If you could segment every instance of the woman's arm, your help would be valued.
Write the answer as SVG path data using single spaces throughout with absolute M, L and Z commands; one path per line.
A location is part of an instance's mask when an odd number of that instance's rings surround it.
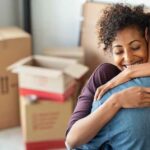
M 86 117 L 76 122 L 72 127 L 72 128 L 68 134 L 66 139 L 66 143 L 72 148 L 74 148 L 86 143 L 90 141 L 102 128 L 104 126 L 111 120 L 120 109 L 121 108 L 135 108 L 150 107 L 150 88 L 144 87 L 130 87 L 110 96 L 105 102 L 92 113 Z
M 72 127 L 66 138 L 66 143 L 70 146 L 68 147 L 74 148 L 86 143 L 90 141 L 98 132 L 109 120 L 111 120 L 114 116 L 119 110 L 121 108 L 119 104 L 115 95 L 113 96 L 111 96 L 108 101 L 107 101 L 100 107 L 95 111 L 86 117 L 77 121 Z
M 71 141 L 71 145 L 73 145 L 74 141 L 72 138 L 76 137 L 76 135 L 77 133 L 77 137 L 80 130 L 80 122 L 82 127 L 83 126 L 82 122 L 84 123 L 84 121 L 82 121 L 82 118 L 83 120 L 85 117 L 87 121 L 88 123 L 88 117 L 87 119 L 86 117 L 90 114 L 92 106 L 94 95 L 96 90 L 99 86 L 104 84 L 110 80 L 115 76 L 120 73 L 120 71 L 116 66 L 106 63 L 108 64 L 105 64 L 99 65 L 90 78 L 84 87 L 78 99 L 76 107 L 69 121 L 68 127 L 66 133 L 67 142 Z M 86 141 L 87 136 L 82 136 L 79 138 L 79 142 L 81 140 Z M 71 127 L 75 126 L 76 130 L 75 128 L 76 133 L 74 134 L 74 132 L 72 132 L 73 128 Z M 101 122 L 101 118 L 99 118 L 98 121 Z M 96 120 L 95 124 L 95 126 L 97 122 Z M 88 133 L 87 131 L 86 135 Z M 81 120 L 81 123 L 80 121 Z M 86 124 L 85 125 L 86 127 Z
M 105 84 L 97 88 L 94 98 L 96 100 L 100 99 L 104 93 L 108 91 L 110 89 L 117 86 L 130 80 L 137 77 L 141 77 L 150 76 L 150 63 L 144 63 L 142 64 L 141 64 L 130 66 L 124 70 L 108 82 Z
M 106 64 L 99 65 L 93 73 L 86 84 L 85 85 L 81 92 L 81 94 L 79 95 L 75 109 L 69 121 L 66 133 L 67 136 L 67 134 L 71 128 L 74 123 L 80 119 L 84 118 L 85 117 L 90 114 L 94 97 L 95 92 L 98 87 L 104 84 L 110 80 L 115 76 L 120 73 L 120 70 L 115 66 L 111 64 L 105 63 Z
M 127 68 L 129 71 L 129 78 L 134 79 L 132 78 L 141 77 L 150 76 L 150 62 L 146 63 L 136 65 L 130 66 Z

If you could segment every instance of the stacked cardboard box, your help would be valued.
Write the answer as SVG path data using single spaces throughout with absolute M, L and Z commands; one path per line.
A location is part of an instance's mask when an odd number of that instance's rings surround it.
M 7 67 L 13 63 L 20 59 L 28 56 L 31 55 L 31 38 L 29 34 L 20 29 L 16 27 L 10 27 L 8 28 L 0 28 L 0 77 L 0 129 L 5 128 L 16 126 L 20 124 L 19 113 L 19 103 L 18 86 L 18 82 L 17 75 L 11 73 L 6 70 Z
M 73 107 L 76 100 L 75 98 L 77 93 L 77 89 L 75 80 L 78 79 L 78 80 L 89 70 L 86 66 L 79 64 L 76 59 L 70 59 L 54 57 L 51 57 L 35 55 L 22 59 L 9 67 L 12 71 L 18 73 L 19 81 L 20 96 L 21 108 L 21 122 L 25 141 L 27 150 L 39 150 L 55 148 L 64 148 L 65 146 L 64 142 L 65 134 L 65 130 L 70 116 L 73 110 Z M 67 95 L 63 94 L 67 91 Z M 35 99 L 39 99 L 35 102 L 34 101 Z
M 23 133 L 26 146 L 26 150 L 42 150 L 64 148 L 65 146 L 64 142 L 65 136 L 65 132 L 68 120 L 72 112 L 73 108 L 73 98 L 71 97 L 66 101 L 62 104 L 57 102 L 51 101 L 47 101 L 47 99 L 43 99 L 34 103 L 32 103 L 28 102 L 28 98 L 24 97 L 21 97 L 21 118 Z

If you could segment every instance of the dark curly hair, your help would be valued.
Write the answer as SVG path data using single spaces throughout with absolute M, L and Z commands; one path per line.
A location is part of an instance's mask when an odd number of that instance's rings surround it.
M 102 42 L 104 45 L 104 50 L 108 52 L 108 48 L 111 51 L 112 42 L 114 41 L 118 31 L 130 26 L 134 26 L 138 28 L 142 35 L 143 36 L 145 36 L 145 30 L 148 25 L 149 27 L 149 22 L 150 18 L 148 14 L 144 13 L 144 6 L 142 5 L 134 7 L 128 6 L 130 5 L 118 4 L 114 4 L 116 5 L 111 5 L 111 6 L 106 8 L 103 12 L 103 14 L 99 21 L 98 22 L 97 26 L 98 28 L 98 32 L 99 46 Z

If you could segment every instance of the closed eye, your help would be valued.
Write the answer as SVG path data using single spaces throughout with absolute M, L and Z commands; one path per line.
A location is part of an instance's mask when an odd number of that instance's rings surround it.
M 120 55 L 124 52 L 121 50 L 119 51 L 115 51 L 114 54 L 116 55 Z
M 140 49 L 139 45 L 138 47 L 132 47 L 132 50 L 139 50 Z

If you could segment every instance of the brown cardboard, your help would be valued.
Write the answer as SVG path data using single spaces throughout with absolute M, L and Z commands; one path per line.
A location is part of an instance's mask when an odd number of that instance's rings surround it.
M 62 48 L 48 48 L 43 51 L 43 54 L 47 56 L 54 56 L 58 57 L 71 58 L 76 59 L 79 63 L 84 64 L 85 64 L 85 49 L 84 51 L 83 47 L 74 47 L 68 48 L 64 47 L 66 48 L 62 47 L 64 48 L 60 47 Z M 84 86 L 85 82 L 87 79 L 87 74 L 83 76 L 85 77 L 81 77 L 83 78 L 77 81 L 77 86 L 78 90 L 77 90 L 75 99 L 77 100 L 78 97 L 83 86 Z M 75 70 L 73 66 L 72 68 Z M 76 100 L 75 103 L 76 105 Z
M 10 66 L 9 69 L 16 73 L 19 73 L 19 88 L 21 88 L 35 90 L 36 94 L 37 95 L 42 92 L 48 92 L 45 95 L 49 93 L 56 93 L 63 94 L 70 85 L 75 82 L 75 79 L 79 79 L 88 71 L 88 67 L 85 66 L 78 63 L 78 61 L 74 59 L 67 59 L 65 58 L 45 56 L 35 55 L 36 56 L 31 56 L 23 59 Z
M 87 24 L 87 23 L 91 25 L 96 25 L 96 22 L 94 21 L 98 21 L 97 20 L 100 16 L 104 8 L 105 8 L 110 5 L 108 3 L 98 2 L 85 2 L 83 5 L 83 10 L 82 14 L 84 18 L 84 22 Z
M 24 140 L 27 145 L 31 145 L 36 147 L 37 144 L 47 141 L 47 145 L 53 141 L 53 142 L 62 140 L 63 141 L 64 141 L 66 128 L 68 120 L 69 120 L 71 113 L 72 113 L 74 100 L 71 98 L 65 102 L 63 103 L 54 102 L 50 101 L 42 100 L 44 101 L 38 101 L 34 103 L 30 103 L 28 99 L 25 97 L 21 97 L 20 101 L 21 103 L 21 121 L 23 133 Z M 41 149 L 43 148 L 40 145 Z M 37 150 L 39 147 L 37 146 Z M 29 147 L 27 150 L 30 149 Z M 48 149 L 48 148 L 49 147 L 45 148 Z
M 62 48 L 48 48 L 43 51 L 43 53 L 44 55 L 53 56 L 59 57 L 70 58 L 76 59 L 80 62 L 78 63 L 84 64 L 84 49 L 81 47 L 62 47 L 64 48 L 60 47 Z
M 17 77 L 16 75 L 12 75 L 12 74 L 5 71 L 3 73 L 1 70 L 0 75 L 0 128 L 6 128 L 14 126 L 19 125 L 19 107 L 18 100 Z
M 82 23 L 81 32 L 81 46 L 84 48 L 85 52 L 85 64 L 90 67 L 90 72 L 88 73 L 91 73 L 98 65 L 102 63 L 107 62 L 113 63 L 111 56 L 111 55 L 104 53 L 103 49 L 99 47 L 98 46 L 98 42 L 96 25 L 98 20 L 99 19 L 103 9 L 108 6 L 108 4 L 100 3 L 90 2 L 86 2 L 83 7 L 83 17 L 84 19 Z
M 31 38 L 29 34 L 18 28 L 14 27 L 11 27 L 7 28 L 0 28 L 0 77 L 0 129 L 16 126 L 20 124 L 19 117 L 19 105 L 18 86 L 18 82 L 17 75 L 11 73 L 7 71 L 6 72 L 6 68 L 13 63 L 22 58 L 31 55 Z
M 29 56 L 31 53 L 31 38 L 29 34 L 20 29 L 16 27 L 11 27 L 7 28 L 0 28 L 0 65 L 0 70 L 3 70 L 10 65 L 15 62 L 19 59 Z

